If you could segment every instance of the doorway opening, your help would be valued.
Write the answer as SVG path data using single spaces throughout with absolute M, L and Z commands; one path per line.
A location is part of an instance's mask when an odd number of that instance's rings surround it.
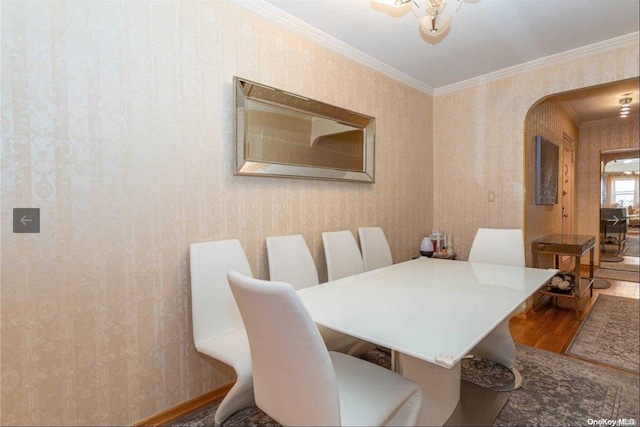
M 601 151 L 600 228 L 600 267 L 607 270 L 639 271 L 639 236 L 638 217 L 640 204 L 639 189 L 640 150 L 635 149 Z
M 525 183 L 524 226 L 528 266 L 531 261 L 530 253 L 532 241 L 550 234 L 574 234 L 594 237 L 596 241 L 595 266 L 600 267 L 600 223 L 602 171 L 601 154 L 613 151 L 638 151 L 638 130 L 637 126 L 638 108 L 634 105 L 628 118 L 620 117 L 620 99 L 627 96 L 638 99 L 640 82 L 638 77 L 614 82 L 550 95 L 539 100 L 528 111 L 524 125 L 524 179 Z M 528 189 L 535 189 L 535 139 L 539 135 L 553 142 L 559 149 L 558 199 L 553 205 L 541 205 L 536 203 L 535 192 Z M 581 264 L 588 265 L 588 258 L 582 258 Z M 561 268 L 570 269 L 564 261 Z

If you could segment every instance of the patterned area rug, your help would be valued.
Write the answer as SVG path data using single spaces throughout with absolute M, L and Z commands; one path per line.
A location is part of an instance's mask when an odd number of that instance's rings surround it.
M 626 238 L 626 249 L 624 253 L 625 256 L 629 256 L 638 257 L 640 256 L 639 250 L 640 246 L 640 235 L 636 232 L 630 232 Z
M 517 366 L 525 380 L 521 388 L 510 393 L 510 398 L 495 422 L 494 426 L 557 425 L 588 425 L 589 420 L 633 418 L 637 424 L 639 417 L 639 387 L 637 375 L 623 373 L 565 356 L 517 344 L 518 358 Z M 511 381 L 508 371 L 499 364 L 475 360 L 463 360 L 463 379 L 485 386 L 492 386 Z M 223 426 L 269 426 L 278 424 L 255 406 L 237 412 L 224 422 Z M 177 426 L 214 426 L 214 416 L 218 401 L 178 420 L 170 425 Z M 389 356 L 382 352 L 374 350 L 363 358 L 389 367 Z
M 594 277 L 617 280 L 632 282 L 640 282 L 640 274 L 636 271 L 630 271 L 607 269 L 603 269 L 601 268 L 594 271 Z
M 600 294 L 565 353 L 602 364 L 626 370 L 637 374 L 639 370 L 640 349 L 639 344 L 640 327 L 639 322 L 639 300 L 608 295 Z
M 640 272 L 640 265 L 638 252 L 639 244 L 639 238 L 638 234 L 628 234 L 626 240 L 626 245 L 624 250 L 619 255 L 616 253 L 600 253 L 600 267 L 604 269 L 622 270 Z

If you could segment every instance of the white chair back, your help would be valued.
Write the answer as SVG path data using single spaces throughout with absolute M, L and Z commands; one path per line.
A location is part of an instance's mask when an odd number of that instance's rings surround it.
M 255 279 L 230 271 L 228 281 L 243 318 L 251 350 L 255 398 L 257 406 L 282 425 L 341 425 L 341 420 L 336 378 L 331 360 L 314 322 L 292 286 L 283 282 L 272 282 Z
M 525 257 L 523 231 L 520 229 L 495 229 L 479 228 L 475 237 L 469 254 L 468 261 L 495 264 L 518 266 L 525 267 Z
M 266 241 L 270 274 L 270 280 L 289 283 L 297 290 L 302 289 L 319 284 L 318 273 L 312 256 L 303 236 L 299 235 L 267 237 Z M 317 325 L 328 350 L 346 352 L 351 350 L 361 340 L 322 326 Z M 359 347 L 354 349 L 359 350 Z
M 318 274 L 314 260 L 302 234 L 286 236 L 267 237 L 266 241 L 270 279 L 274 281 L 281 281 L 291 284 L 296 290 L 319 284 Z
M 525 260 L 523 230 L 519 229 L 490 229 L 480 228 L 477 232 L 471 247 L 468 262 L 474 262 L 525 267 Z M 525 309 L 525 304 L 523 303 L 474 347 L 471 352 L 474 356 L 500 363 L 513 371 L 515 379 L 513 387 L 504 390 L 518 388 L 522 383 L 522 378 L 519 372 L 513 367 L 517 356 L 515 345 L 509 331 L 509 318 L 516 315 Z
M 357 274 L 364 272 L 364 267 L 362 257 L 356 241 L 352 233 L 348 229 L 343 231 L 327 232 L 322 233 L 323 242 L 327 266 L 328 280 L 330 281 Z
M 388 266 L 393 264 L 392 255 L 385 234 L 381 227 L 360 227 L 358 231 L 364 266 L 364 270 L 368 271 Z
M 228 285 L 226 276 L 228 271 L 233 270 L 248 276 L 252 276 L 250 265 L 239 241 L 235 239 L 212 242 L 195 243 L 190 245 L 192 315 L 194 339 L 196 348 L 200 351 L 200 345 L 214 335 L 224 331 L 242 327 L 242 319 Z

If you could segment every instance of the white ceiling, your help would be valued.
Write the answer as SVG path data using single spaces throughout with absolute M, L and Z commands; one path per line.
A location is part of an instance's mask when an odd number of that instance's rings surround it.
M 388 74 L 397 73 L 401 80 L 417 82 L 420 88 L 430 93 L 472 78 L 598 43 L 611 43 L 613 38 L 630 35 L 637 38 L 640 27 L 640 1 L 633 0 L 450 0 L 445 12 L 453 17 L 451 28 L 440 37 L 433 39 L 421 33 L 419 19 L 424 10 L 425 0 L 414 0 L 422 7 L 417 9 L 413 3 L 399 10 L 379 4 L 373 0 L 233 0 L 263 14 L 286 24 L 331 46 L 348 46 L 350 56 L 361 55 L 360 60 L 372 61 L 385 67 Z M 630 118 L 637 121 L 639 92 L 637 78 L 633 81 L 576 91 L 558 96 L 557 100 L 574 113 L 574 119 L 579 123 L 619 116 L 619 95 L 628 93 L 634 96 Z
M 640 167 L 640 162 L 638 158 L 632 158 L 628 159 L 616 160 L 610 162 L 605 165 L 605 172 L 631 172 L 638 171 Z
M 636 78 L 613 83 L 569 92 L 557 95 L 551 98 L 567 107 L 579 126 L 581 123 L 612 118 L 619 117 L 621 107 L 620 98 L 632 97 L 630 114 L 625 120 L 638 120 L 640 91 L 639 86 L 639 80 Z
M 450 0 L 445 12 L 453 17 L 451 28 L 441 37 L 433 39 L 421 34 L 417 14 L 424 14 L 426 0 L 414 0 L 423 7 L 419 10 L 410 4 L 400 10 L 380 5 L 372 0 L 266 0 L 266 2 L 366 54 L 424 83 L 434 89 L 499 70 L 639 31 L 639 0 L 460 0 Z

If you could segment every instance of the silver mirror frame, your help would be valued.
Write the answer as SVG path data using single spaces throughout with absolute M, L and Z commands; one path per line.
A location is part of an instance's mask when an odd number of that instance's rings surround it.
M 235 151 L 235 175 L 314 179 L 347 181 L 365 183 L 374 183 L 375 149 L 375 119 L 371 117 L 307 98 L 234 76 L 234 129 Z M 245 137 L 245 103 L 246 97 L 244 88 L 248 84 L 257 86 L 313 102 L 320 106 L 326 106 L 335 111 L 342 111 L 347 115 L 357 115 L 367 125 L 354 124 L 347 121 L 348 125 L 364 130 L 364 148 L 363 171 L 357 171 L 280 163 L 261 162 L 248 159 L 245 153 L 246 144 Z M 345 122 L 343 118 L 322 116 L 311 112 L 268 101 L 273 105 L 306 113 L 332 120 Z

